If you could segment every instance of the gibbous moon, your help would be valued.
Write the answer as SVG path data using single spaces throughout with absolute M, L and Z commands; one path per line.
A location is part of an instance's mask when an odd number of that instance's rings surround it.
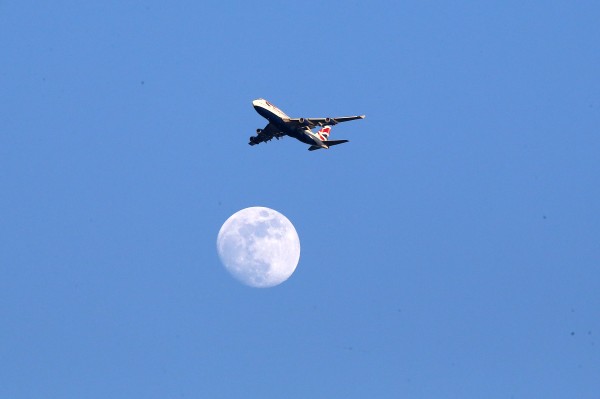
M 263 288 L 275 286 L 288 279 L 295 270 L 300 256 L 300 244 L 298 235 L 292 223 L 281 213 L 266 207 L 251 207 L 240 210 L 227 219 L 220 229 L 217 240 L 217 250 L 222 263 L 231 275 L 248 286 Z

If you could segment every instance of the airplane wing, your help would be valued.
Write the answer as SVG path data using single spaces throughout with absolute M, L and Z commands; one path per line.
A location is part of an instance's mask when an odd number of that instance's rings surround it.
M 273 137 L 278 138 L 284 135 L 275 125 L 270 123 L 263 129 L 258 131 L 256 136 L 250 137 L 249 145 L 255 145 L 260 143 L 269 141 L 273 139 Z
M 360 115 L 358 116 L 351 116 L 328 118 L 291 118 L 286 121 L 298 125 L 310 127 L 330 125 L 331 126 L 340 123 L 358 119 L 364 119 L 366 115 Z

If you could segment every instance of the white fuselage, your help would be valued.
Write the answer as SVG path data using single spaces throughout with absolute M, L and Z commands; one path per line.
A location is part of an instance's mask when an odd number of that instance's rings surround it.
M 277 107 L 266 100 L 262 99 L 258 99 L 253 101 L 253 105 L 255 109 L 259 114 L 267 119 L 271 122 L 282 121 L 288 120 L 291 118 Z

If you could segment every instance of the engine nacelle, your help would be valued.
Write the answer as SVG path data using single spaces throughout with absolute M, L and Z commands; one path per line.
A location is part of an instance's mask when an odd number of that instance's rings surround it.
M 258 134 L 262 133 L 262 129 L 256 129 L 256 133 Z
M 335 124 L 335 121 L 331 118 L 327 117 L 326 119 L 325 117 L 325 124 L 329 125 L 334 124 Z
M 310 121 L 305 118 L 299 118 L 299 121 L 300 125 L 306 126 L 310 126 Z

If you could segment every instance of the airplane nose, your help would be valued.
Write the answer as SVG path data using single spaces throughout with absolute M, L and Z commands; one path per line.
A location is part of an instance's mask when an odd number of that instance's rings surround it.
M 262 116 L 264 116 L 265 109 L 264 106 L 264 100 L 260 99 L 255 99 L 257 100 L 252 101 L 253 106 L 256 112 L 257 112 Z

